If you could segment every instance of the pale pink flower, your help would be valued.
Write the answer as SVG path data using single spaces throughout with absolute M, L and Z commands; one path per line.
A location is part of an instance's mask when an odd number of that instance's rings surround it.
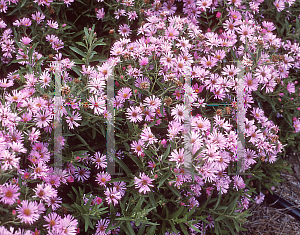
M 255 197 L 255 200 L 256 204 L 260 204 L 264 201 L 265 195 L 260 192 L 260 194 L 259 195 Z
M 123 87 L 118 91 L 117 96 L 118 97 L 122 100 L 130 99 L 130 98 L 132 95 L 131 89 L 128 87 Z
M 126 24 L 122 24 L 124 25 L 120 25 L 119 28 L 118 32 L 122 35 L 122 36 L 127 37 L 130 35 L 132 30 L 130 30 L 130 27 Z
M 142 146 L 143 147 L 144 147 L 144 143 L 143 140 L 139 139 L 138 142 L 134 141 L 131 143 L 131 148 L 134 152 L 138 154 L 138 156 L 141 156 L 143 152 Z
M 145 127 L 147 128 L 144 128 L 141 134 L 141 138 L 144 142 L 148 142 L 148 144 L 153 144 L 157 142 L 158 141 L 156 137 L 155 139 L 155 137 L 151 131 L 150 127 Z
M 280 11 L 284 10 L 285 6 L 285 1 L 281 0 L 275 0 L 273 4 L 274 4 L 278 12 L 282 12 Z
M 97 18 L 98 20 L 102 19 L 102 21 L 105 15 L 105 13 L 104 8 L 100 8 L 102 9 L 98 9 L 96 13 Z
M 83 119 L 82 118 L 80 114 L 74 111 L 73 112 L 71 116 L 67 116 L 66 118 L 66 122 L 67 122 L 70 129 L 74 129 L 74 125 L 76 127 L 80 126 L 80 124 L 74 121 L 78 121 Z
M 115 207 L 117 203 L 118 205 L 118 201 L 122 198 L 120 191 L 119 193 L 116 188 L 107 188 L 104 194 L 106 195 L 106 200 L 108 204 L 114 203 L 113 204 Z
M 90 177 L 90 173 L 91 173 L 88 169 L 84 168 L 79 168 L 78 166 L 78 171 L 76 168 L 75 173 L 74 175 L 77 180 L 80 181 L 84 182 L 84 181 L 89 179 Z
M 108 167 L 107 166 L 106 155 L 102 155 L 100 152 L 96 152 L 94 156 L 91 160 L 96 164 L 96 168 L 99 169 L 99 167 L 104 168 Z
M 145 105 L 146 106 L 150 108 L 150 110 L 155 110 L 159 108 L 161 104 L 161 99 L 157 97 L 156 98 L 154 94 L 153 96 L 147 97 L 146 97 L 144 101 Z
M 142 116 L 143 114 L 141 108 L 138 106 L 134 107 L 134 106 L 127 108 L 127 112 L 126 113 L 127 117 L 130 121 L 131 122 L 135 122 L 133 123 L 140 122 L 143 120 Z
M 151 187 L 155 187 L 152 184 L 153 179 L 152 179 L 146 175 L 145 175 L 144 171 L 143 173 L 140 173 L 139 176 L 141 178 L 139 178 L 135 176 L 134 178 L 135 180 L 134 179 L 135 188 L 138 189 L 139 189 L 139 193 L 143 193 L 146 194 L 146 193 L 151 191 L 150 188 Z
M 111 175 L 109 173 L 105 172 L 101 172 L 97 174 L 96 180 L 100 186 L 101 186 L 108 187 L 106 186 L 107 182 L 111 180 Z
M 21 189 L 16 185 L 14 185 L 10 183 L 5 183 L 2 187 L 0 191 L 0 201 L 4 203 L 5 204 L 13 205 L 19 197 L 20 193 L 18 191 Z
M 295 87 L 294 83 L 290 82 L 288 82 L 287 87 L 288 92 L 291 94 L 291 93 L 295 93 Z
M 176 107 L 171 110 L 171 115 L 175 118 L 173 119 L 177 122 L 183 122 L 184 120 L 184 114 L 185 106 L 182 104 L 177 104 Z
M 242 176 L 237 175 L 233 176 L 234 187 L 233 185 L 233 187 L 238 191 L 239 189 L 243 189 L 245 188 L 245 184 L 243 179 L 240 177 Z
M 48 215 L 44 216 L 43 215 L 44 220 L 48 223 L 43 225 L 45 227 L 49 230 L 54 229 L 52 230 L 56 230 L 58 227 L 58 225 L 61 219 L 61 216 L 54 212 L 50 212 Z
M 17 210 L 18 214 L 17 216 L 20 220 L 21 218 L 21 222 L 24 223 L 31 225 L 32 224 L 39 219 L 40 216 L 38 212 L 38 206 L 36 202 L 35 201 L 31 201 L 25 200 L 21 202 L 21 205 L 18 205 Z
M 45 15 L 44 15 L 40 12 L 38 11 L 34 14 L 32 14 L 32 19 L 37 21 L 37 24 L 39 24 L 45 19 Z

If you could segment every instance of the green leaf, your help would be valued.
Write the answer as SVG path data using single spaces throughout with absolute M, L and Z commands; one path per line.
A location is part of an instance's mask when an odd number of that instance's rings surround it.
M 167 186 L 176 196 L 181 197 L 181 196 L 178 190 L 177 190 L 172 186 L 171 186 L 168 184 L 166 184 Z
M 148 196 L 149 195 L 150 202 L 153 207 L 157 207 L 157 204 L 154 198 L 153 192 L 151 192 L 153 191 L 149 192 Z
M 181 228 L 181 230 L 185 235 L 189 235 L 189 234 L 184 224 L 182 223 L 179 224 Z
M 135 233 L 129 221 L 126 221 L 127 229 L 128 227 L 129 233 L 131 235 L 135 235 Z
M 126 173 L 128 176 L 132 175 L 132 173 L 125 163 L 120 159 L 117 157 L 116 156 L 115 160 Z
M 152 225 L 152 227 L 148 230 L 147 235 L 149 234 L 150 235 L 154 235 L 156 230 L 156 225 Z
M 172 171 L 170 171 L 170 168 L 164 175 L 159 182 L 158 188 L 160 188 L 168 178 L 172 175 Z
M 75 43 L 86 48 L 87 49 L 88 49 L 86 45 L 84 43 L 80 42 L 77 42 Z
M 175 219 L 179 217 L 185 208 L 186 207 L 182 206 L 179 208 L 180 209 L 176 211 L 171 215 L 170 216 L 171 219 Z
M 142 223 L 140 227 L 137 235 L 144 235 L 144 231 L 145 231 L 146 224 L 143 223 L 143 225 Z
M 222 197 L 221 190 L 220 188 L 219 195 L 217 202 L 214 207 L 214 210 L 217 208 L 220 203 Z
M 169 144 L 168 146 L 164 154 L 163 153 L 162 161 L 164 161 L 169 155 L 171 146 Z
M 84 58 L 86 55 L 86 54 L 76 47 L 70 46 L 70 49 L 80 55 Z

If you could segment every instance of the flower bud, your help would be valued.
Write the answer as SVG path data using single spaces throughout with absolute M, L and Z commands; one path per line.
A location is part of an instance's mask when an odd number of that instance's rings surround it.
M 221 13 L 219 12 L 217 12 L 216 17 L 219 19 L 221 17 Z
M 295 117 L 293 117 L 292 120 L 295 121 L 298 119 Z
M 154 177 L 156 180 L 158 177 L 157 173 Z
M 16 210 L 12 210 L 12 215 L 15 216 L 16 214 Z
M 165 145 L 167 142 L 164 138 L 161 142 L 162 145 Z

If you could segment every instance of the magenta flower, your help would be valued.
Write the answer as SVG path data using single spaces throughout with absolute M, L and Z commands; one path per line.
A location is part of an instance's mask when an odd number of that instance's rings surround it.
M 153 180 L 154 179 L 152 179 L 146 175 L 145 175 L 144 171 L 143 173 L 140 173 L 139 178 L 135 176 L 134 178 L 135 180 L 134 179 L 135 188 L 138 189 L 139 189 L 139 193 L 141 193 L 143 192 L 145 195 L 146 193 L 151 191 L 150 188 L 151 187 L 155 187 L 151 184 Z

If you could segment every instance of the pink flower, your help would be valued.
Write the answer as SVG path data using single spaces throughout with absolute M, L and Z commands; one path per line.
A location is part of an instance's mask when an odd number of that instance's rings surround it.
M 149 61 L 148 57 L 143 57 L 141 58 L 139 64 L 140 62 L 140 66 L 144 66 L 148 64 L 149 62 Z
M 118 32 L 123 36 L 126 37 L 128 37 L 131 33 L 130 27 L 126 24 L 122 24 L 124 25 L 120 25 L 119 28 Z
M 111 180 L 111 175 L 109 173 L 101 172 L 97 174 L 97 176 L 96 181 L 100 184 L 98 185 L 106 187 L 106 183 Z
M 99 169 L 99 167 L 104 168 L 108 167 L 107 166 L 106 155 L 102 155 L 100 152 L 96 152 L 93 158 L 92 157 L 92 161 L 96 164 L 96 168 Z
M 295 93 L 295 85 L 293 83 L 289 82 L 287 86 L 287 89 L 289 93 Z
M 260 192 L 260 195 L 256 196 L 255 199 L 256 204 L 259 204 L 263 202 L 264 200 L 265 195 Z
M 135 122 L 133 123 L 140 122 L 143 120 L 142 115 L 143 114 L 141 108 L 139 106 L 133 107 L 134 106 L 127 108 L 127 113 L 126 111 L 127 117 L 130 121 L 131 122 Z
M 151 131 L 150 127 L 146 127 L 145 130 L 144 128 L 141 134 L 141 138 L 145 143 L 147 140 L 148 144 L 153 144 L 157 142 L 158 141 L 156 137 L 155 139 L 155 137 Z
M 219 19 L 220 18 L 222 14 L 219 12 L 217 12 L 216 17 Z
M 2 187 L 1 191 L 0 192 L 0 201 L 6 204 L 13 205 L 19 197 L 20 193 L 17 192 L 21 189 L 16 185 L 5 183 Z
M 32 40 L 28 37 L 24 37 L 26 36 L 22 37 L 21 42 L 25 45 L 29 45 Z
M 106 200 L 108 204 L 113 203 L 115 207 L 116 204 L 118 204 L 118 200 L 120 200 L 122 198 L 121 193 L 116 190 L 116 188 L 107 188 L 105 192 L 106 198 Z
M 43 216 L 44 220 L 48 223 L 46 224 L 42 225 L 48 229 L 48 230 L 52 229 L 56 230 L 58 226 L 59 222 L 61 218 L 61 216 L 60 216 L 56 213 L 54 212 L 52 212 L 47 215 L 48 216 Z
M 105 15 L 104 8 L 100 8 L 102 9 L 98 9 L 96 15 L 98 20 L 103 19 Z
M 131 145 L 131 149 L 140 156 L 142 155 L 143 151 L 142 147 L 144 147 L 144 143 L 143 140 L 139 139 L 138 142 L 134 141 L 133 141 Z
M 177 122 L 183 122 L 184 120 L 184 112 L 185 106 L 182 104 L 177 104 L 176 107 L 171 110 L 171 115 L 175 118 L 173 119 Z
M 32 19 L 37 21 L 37 24 L 40 24 L 45 18 L 45 16 L 40 12 L 38 11 L 34 14 L 32 14 Z
M 154 179 L 152 179 L 146 175 L 145 175 L 144 171 L 143 173 L 140 173 L 139 178 L 135 176 L 134 178 L 135 180 L 134 179 L 135 188 L 138 189 L 139 189 L 139 193 L 141 193 L 143 192 L 145 195 L 146 193 L 151 191 L 149 187 L 155 187 L 151 184 L 153 180 Z
M 245 184 L 243 179 L 238 175 L 237 175 L 233 177 L 234 187 L 237 191 L 240 189 L 241 189 L 245 188 Z
M 30 224 L 30 225 L 32 224 L 39 219 L 40 216 L 38 212 L 38 206 L 36 202 L 34 201 L 33 201 L 23 200 L 20 207 L 20 204 L 17 208 L 18 215 L 17 216 L 21 221 L 23 223 Z

